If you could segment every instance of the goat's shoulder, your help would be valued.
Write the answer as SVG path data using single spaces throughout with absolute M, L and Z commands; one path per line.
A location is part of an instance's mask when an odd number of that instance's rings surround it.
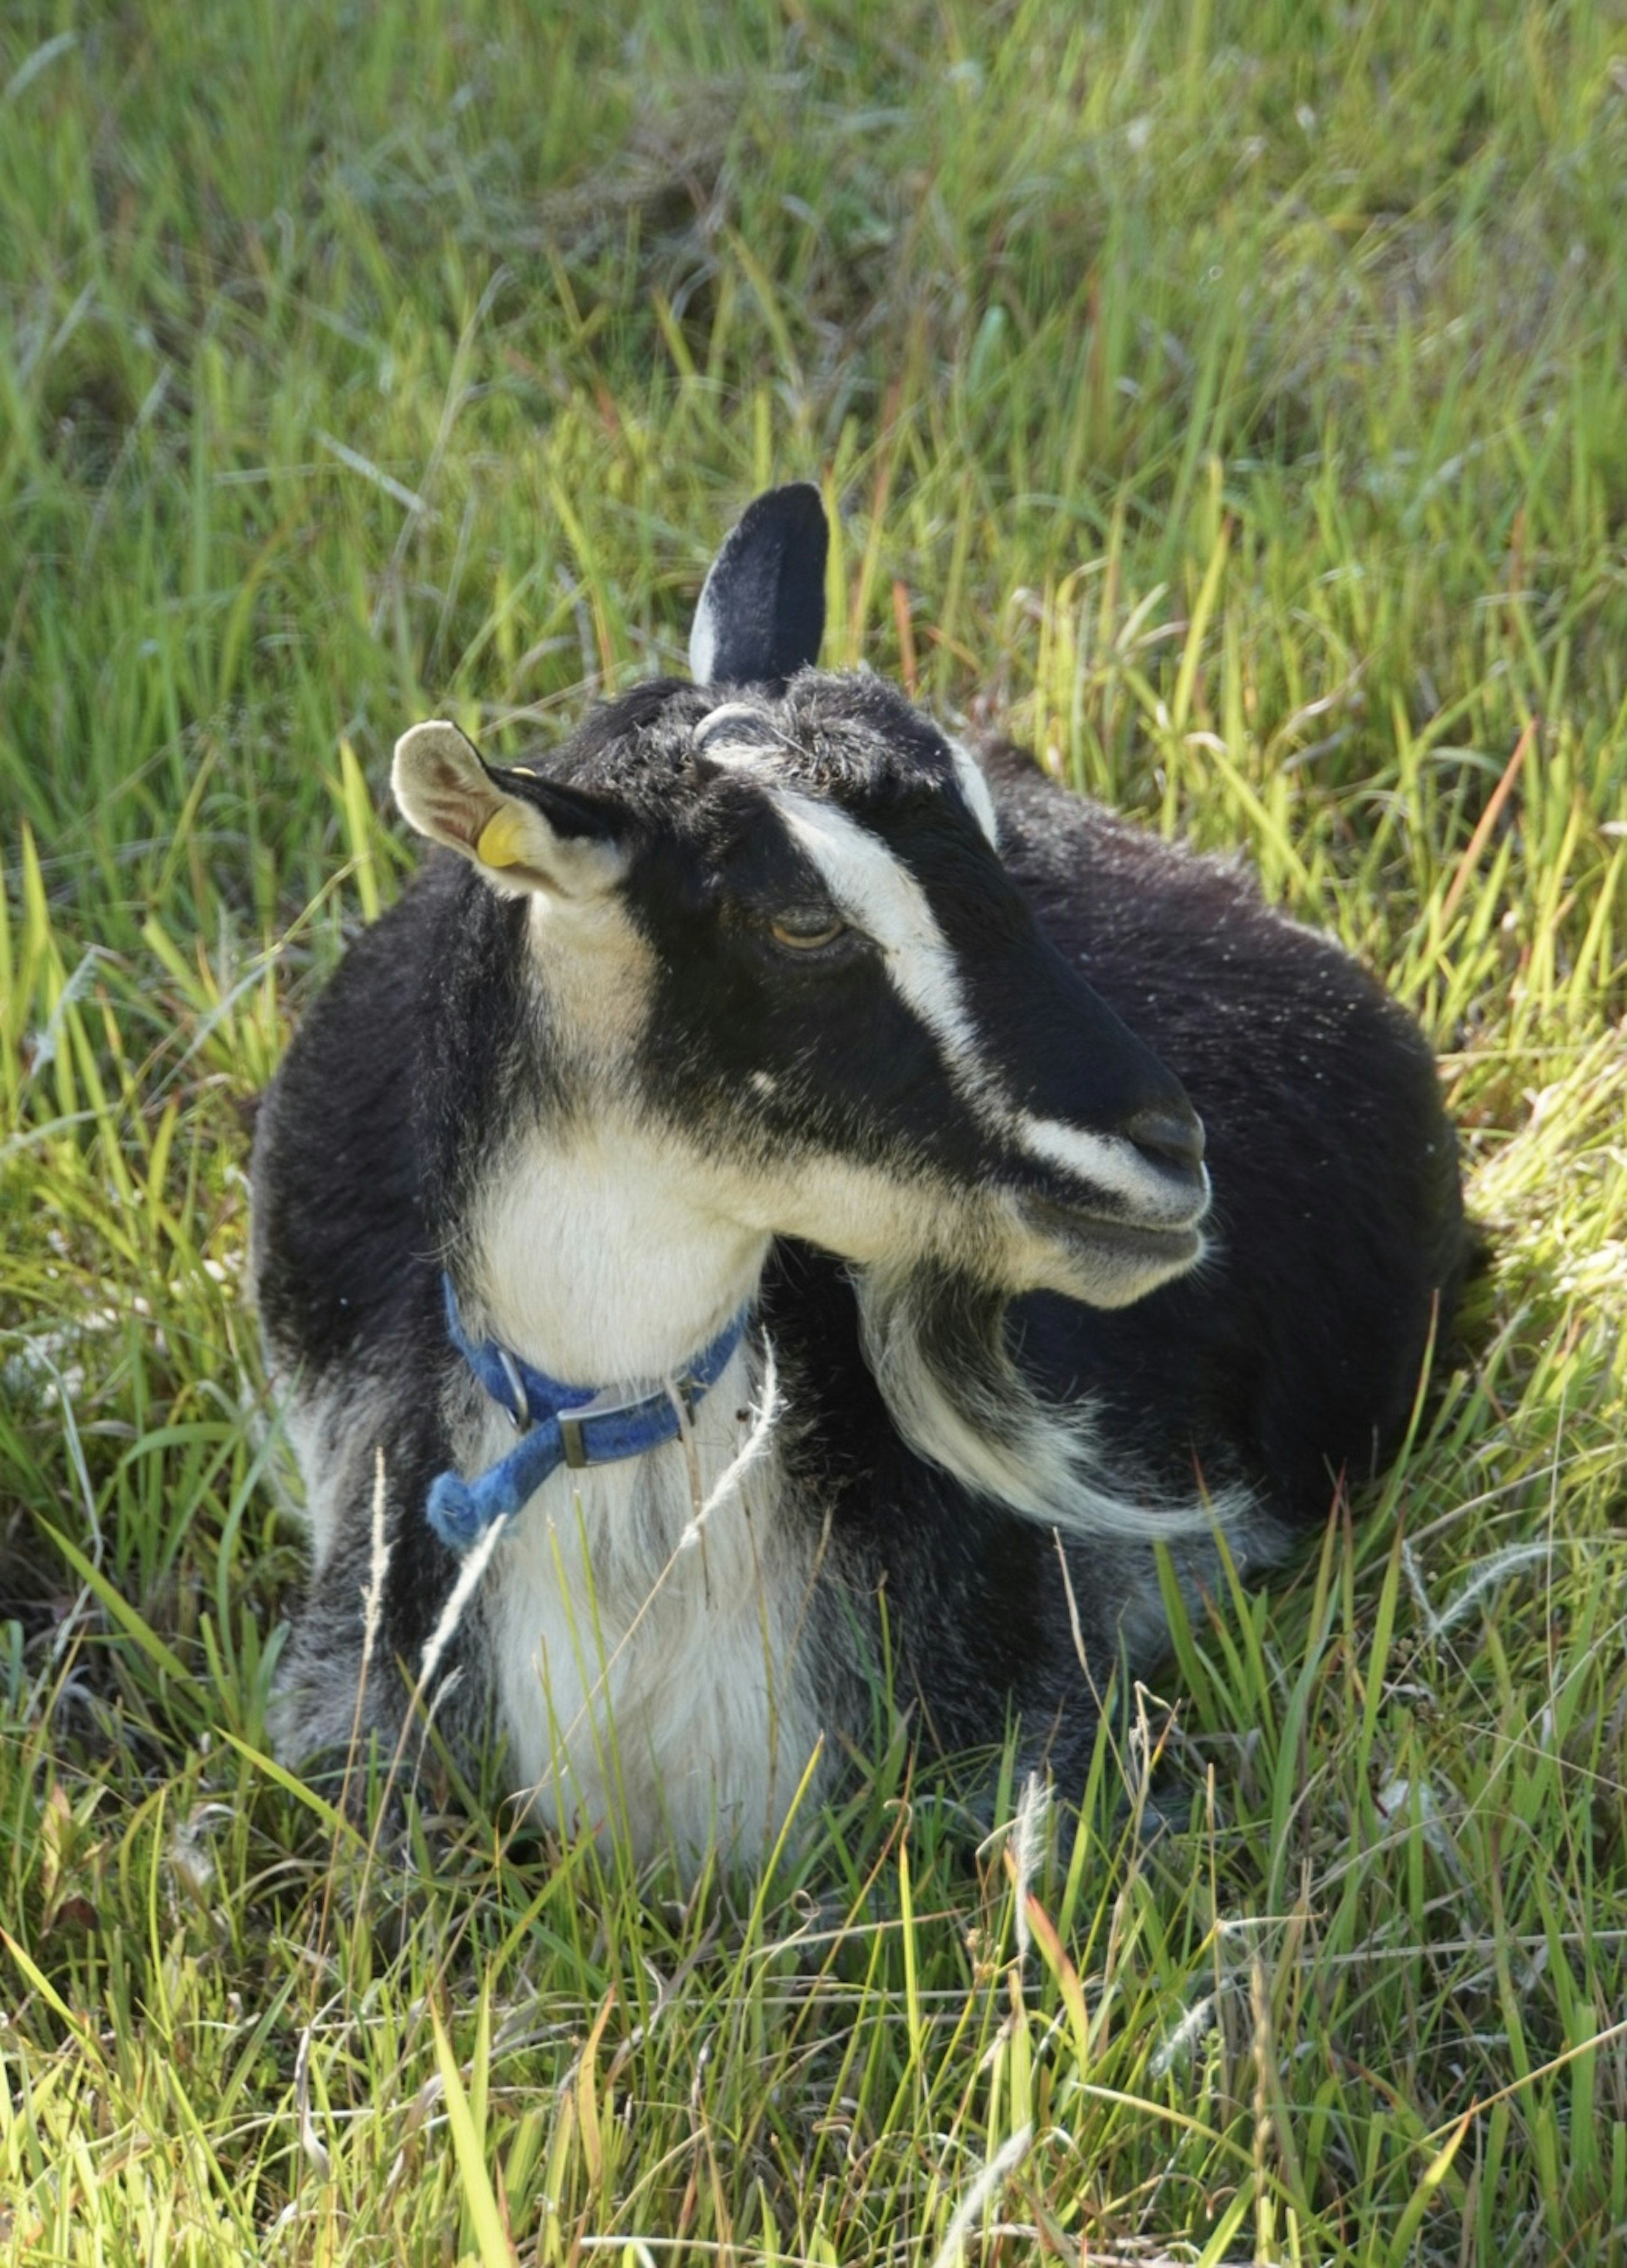
M 254 1268 L 261 1318 L 277 1356 L 319 1373 L 363 1344 L 395 1335 L 406 1313 L 423 1304 L 423 1278 L 433 1275 L 426 1223 L 422 1095 L 425 1063 L 434 1059 L 438 1003 L 464 883 L 453 859 L 433 858 L 394 907 L 351 941 L 336 971 L 307 1012 L 257 1114 L 253 1163 Z

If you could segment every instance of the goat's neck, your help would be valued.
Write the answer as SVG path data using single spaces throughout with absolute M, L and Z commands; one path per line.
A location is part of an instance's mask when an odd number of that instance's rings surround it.
M 673 1139 L 623 1122 L 537 1129 L 515 1144 L 487 1182 L 473 1211 L 471 1234 L 454 1267 L 460 1285 L 473 1293 L 484 1329 L 534 1366 L 570 1384 L 600 1385 L 669 1375 L 705 1346 L 754 1292 L 766 1259 L 769 1238 L 732 1220 L 708 1204 L 705 1175 Z

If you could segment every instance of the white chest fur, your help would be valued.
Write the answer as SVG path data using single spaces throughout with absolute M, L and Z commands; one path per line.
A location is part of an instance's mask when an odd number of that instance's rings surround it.
M 539 1491 L 497 1547 L 481 1587 L 510 1780 L 541 1817 L 569 1832 L 604 1833 L 619 1822 L 640 1859 L 668 1847 L 692 1855 L 711 1845 L 746 1859 L 761 1855 L 784 1821 L 819 1739 L 818 1705 L 804 1632 L 813 1566 L 780 1514 L 781 1477 L 770 1447 L 720 1496 L 718 1488 L 740 1449 L 752 1388 L 743 1348 L 696 1411 L 691 1438 L 617 1463 L 557 1473 Z M 486 1446 L 495 1456 L 512 1440 L 498 1419 Z

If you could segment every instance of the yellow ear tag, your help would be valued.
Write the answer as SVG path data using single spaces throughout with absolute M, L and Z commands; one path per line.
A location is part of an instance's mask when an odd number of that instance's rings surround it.
M 506 868 L 525 863 L 523 836 L 525 813 L 519 808 L 501 807 L 486 824 L 475 844 L 476 856 L 483 864 L 495 868 Z

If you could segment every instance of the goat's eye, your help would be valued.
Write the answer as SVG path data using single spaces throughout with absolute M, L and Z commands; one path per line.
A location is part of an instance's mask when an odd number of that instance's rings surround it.
M 799 951 L 814 950 L 830 945 L 843 933 L 847 924 L 827 908 L 791 909 L 769 921 L 770 932 L 777 944 Z

